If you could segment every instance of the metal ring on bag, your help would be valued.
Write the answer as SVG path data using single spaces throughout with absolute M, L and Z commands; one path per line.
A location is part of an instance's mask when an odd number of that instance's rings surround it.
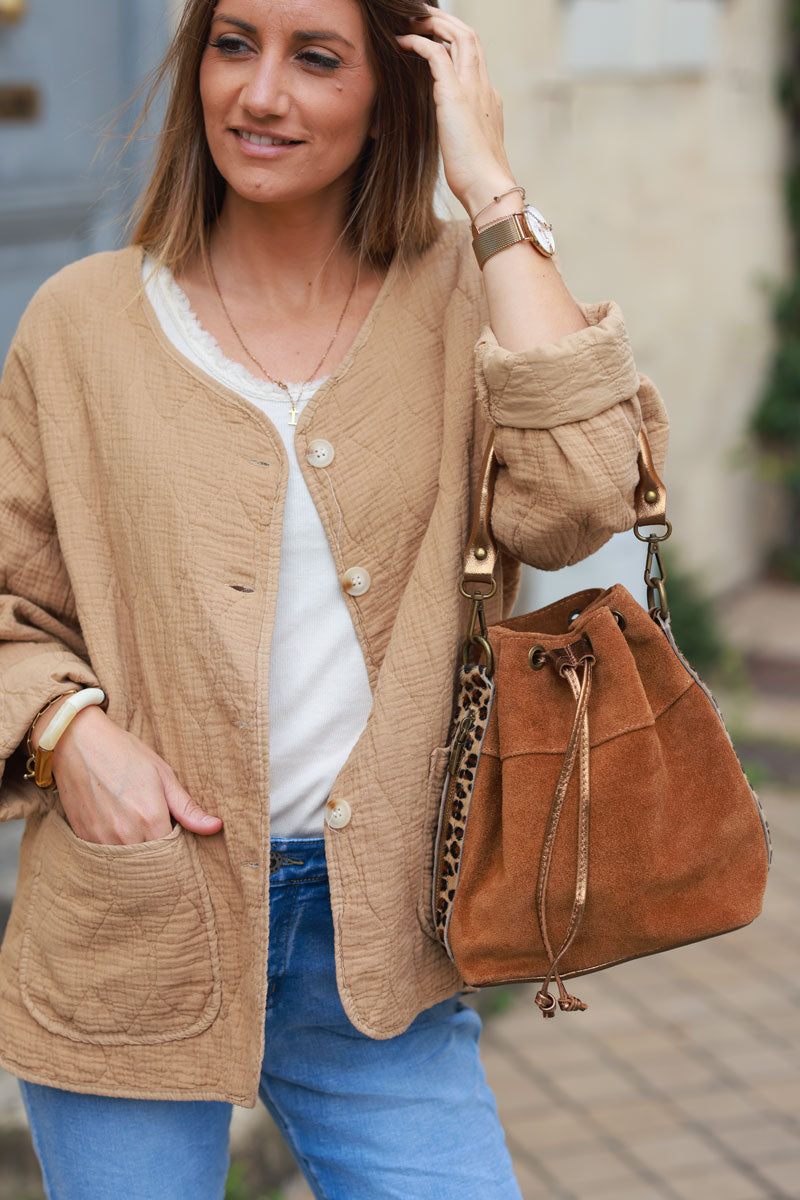
M 485 669 L 489 676 L 493 676 L 494 664 L 494 655 L 490 644 L 487 639 L 480 635 L 474 635 L 464 641 L 462 649 L 462 660 L 465 667 L 473 665 L 469 659 L 470 650 L 473 645 L 478 646 L 483 652 L 486 658 Z
M 529 650 L 528 661 L 531 669 L 538 671 L 542 669 L 546 664 L 547 659 L 546 656 L 547 652 L 543 646 L 537 644 Z
M 473 593 L 465 590 L 463 577 L 459 584 L 459 588 L 462 595 L 466 598 L 474 601 L 478 599 L 487 600 L 493 597 L 497 590 L 497 583 L 496 579 L 492 578 L 491 583 L 491 590 L 486 593 L 477 592 Z
M 639 532 L 639 528 L 640 522 L 637 521 L 633 527 L 633 531 L 636 537 L 641 541 L 663 542 L 671 536 L 672 530 L 672 523 L 666 518 L 664 524 L 666 532 L 660 535 L 652 534 L 645 536 Z M 641 524 L 645 526 L 653 523 L 650 522 L 642 522 Z

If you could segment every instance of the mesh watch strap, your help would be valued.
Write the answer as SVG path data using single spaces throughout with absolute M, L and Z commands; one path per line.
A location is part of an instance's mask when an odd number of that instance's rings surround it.
M 531 240 L 529 234 L 522 221 L 522 214 L 513 214 L 485 228 L 473 239 L 473 246 L 479 266 L 482 269 L 486 261 L 495 254 L 525 240 Z

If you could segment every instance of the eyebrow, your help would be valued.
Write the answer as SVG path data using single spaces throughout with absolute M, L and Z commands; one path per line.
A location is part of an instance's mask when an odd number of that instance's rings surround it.
M 300 42 L 331 41 L 339 42 L 354 50 L 356 49 L 347 39 L 333 31 L 316 30 L 312 31 L 298 30 L 293 33 L 293 39 Z M 258 32 L 256 27 L 240 19 L 222 14 L 218 14 L 213 17 L 213 22 L 221 21 L 231 24 L 247 33 L 254 34 Z
M 342 36 L 332 31 L 295 31 L 293 35 L 294 39 L 302 42 L 323 41 L 337 41 L 355 50 L 355 46 Z

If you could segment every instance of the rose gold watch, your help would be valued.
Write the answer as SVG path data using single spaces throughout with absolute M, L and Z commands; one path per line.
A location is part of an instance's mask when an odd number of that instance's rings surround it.
M 473 246 L 480 269 L 483 269 L 486 261 L 495 254 L 523 241 L 530 241 L 541 254 L 547 257 L 552 257 L 556 248 L 551 226 L 537 209 L 527 204 L 522 211 L 500 219 L 477 231 L 473 224 Z

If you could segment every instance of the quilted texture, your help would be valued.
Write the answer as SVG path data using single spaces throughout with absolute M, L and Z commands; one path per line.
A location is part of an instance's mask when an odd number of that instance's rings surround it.
M 275 605 L 287 463 L 277 430 L 258 408 L 204 376 L 169 344 L 140 286 L 141 249 L 132 248 L 76 262 L 43 285 L 22 319 L 0 384 L 0 705 L 0 817 L 26 817 L 17 893 L 0 958 L 0 1062 L 26 1079 L 99 1094 L 256 1103 L 266 993 L 269 841 L 268 656 Z M 351 1021 L 370 1037 L 389 1038 L 462 983 L 432 931 L 429 905 L 436 804 L 430 801 L 451 714 L 454 668 L 467 615 L 457 584 L 488 421 L 496 424 L 500 467 L 493 523 L 502 548 L 502 583 L 486 614 L 491 623 L 509 615 L 521 560 L 551 569 L 579 559 L 632 523 L 638 429 L 644 416 L 657 466 L 663 463 L 667 425 L 657 391 L 635 369 L 622 315 L 614 303 L 584 307 L 590 327 L 553 345 L 509 355 L 492 336 L 467 223 L 445 224 L 436 245 L 409 269 L 394 263 L 354 346 L 299 416 L 297 454 L 340 572 L 360 564 L 371 571 L 371 589 L 348 602 L 373 691 L 373 713 L 330 793 L 352 807 L 350 824 L 326 833 L 340 995 Z M 75 685 L 99 684 L 108 694 L 108 715 L 167 760 L 193 798 L 225 820 L 221 834 L 204 838 L 182 831 L 138 847 L 97 849 L 72 835 L 53 796 L 22 782 L 25 730 L 43 701 Z M 306 463 L 305 447 L 316 436 L 332 441 L 336 459 L 324 473 Z
M 177 824 L 167 837 L 132 845 L 98 845 L 79 840 L 59 813 L 52 810 L 43 821 L 31 900 L 28 910 L 20 965 L 20 989 L 25 1007 L 44 1028 L 76 1040 L 100 1043 L 158 1043 L 194 1035 L 208 1027 L 219 1011 L 221 994 L 218 947 L 208 889 L 198 863 L 195 839 Z M 49 868 L 56 861 L 57 876 Z

